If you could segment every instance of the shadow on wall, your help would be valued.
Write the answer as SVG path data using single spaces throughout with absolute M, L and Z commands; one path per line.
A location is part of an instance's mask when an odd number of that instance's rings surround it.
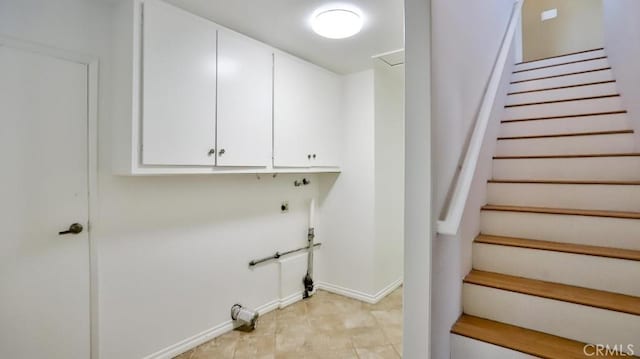
M 604 42 L 603 27 L 603 5 L 602 0 L 528 0 L 524 2 L 522 18 L 523 34 L 523 61 L 527 61 L 590 49 L 603 47 Z M 542 21 L 542 12 L 557 9 L 557 17 Z

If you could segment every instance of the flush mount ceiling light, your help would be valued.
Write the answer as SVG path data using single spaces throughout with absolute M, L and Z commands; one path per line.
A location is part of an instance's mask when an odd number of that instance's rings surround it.
M 360 32 L 363 25 L 363 19 L 359 12 L 355 9 L 336 8 L 317 10 L 311 18 L 311 26 L 314 31 L 321 36 L 332 39 L 341 39 L 350 37 Z

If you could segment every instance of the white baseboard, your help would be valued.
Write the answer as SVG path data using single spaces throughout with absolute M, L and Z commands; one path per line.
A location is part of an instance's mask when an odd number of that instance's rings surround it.
M 336 294 L 358 300 L 371 304 L 375 304 L 377 303 L 393 291 L 401 286 L 403 282 L 403 278 L 402 277 L 394 281 L 378 292 L 374 294 L 367 293 L 347 288 L 325 282 L 318 282 L 317 285 L 318 289 L 324 290 Z
M 278 308 L 281 309 L 293 304 L 303 299 L 303 292 L 298 292 L 284 298 L 279 301 L 279 305 Z
M 145 357 L 142 359 L 170 359 L 217 337 L 227 333 L 234 329 L 234 324 L 232 320 L 228 320 L 216 326 L 168 347 Z M 270 302 L 257 308 L 256 309 L 260 315 L 263 315 L 281 307 L 283 300 L 279 300 L 278 299 Z M 302 299 L 302 293 L 298 296 Z M 291 300 L 289 297 L 284 300 Z
M 221 335 L 228 333 L 234 329 L 234 325 L 232 321 L 228 320 L 216 326 L 168 347 L 145 357 L 142 359 L 171 359 L 178 355 L 196 347 Z M 368 303 L 375 304 L 403 284 L 402 277 L 387 286 L 377 293 L 373 295 L 323 282 L 317 282 L 316 288 Z M 302 300 L 302 292 L 298 292 L 281 299 L 277 299 L 255 309 L 262 315 L 279 308 L 283 308 Z

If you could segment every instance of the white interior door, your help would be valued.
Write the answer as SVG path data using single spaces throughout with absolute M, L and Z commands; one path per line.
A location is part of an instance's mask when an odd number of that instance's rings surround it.
M 218 73 L 217 136 L 218 166 L 267 166 L 271 164 L 272 154 L 272 105 L 273 83 L 273 59 L 271 49 L 265 46 L 236 33 L 220 30 L 218 34 Z
M 144 4 L 143 35 L 143 48 L 142 143 L 142 163 L 148 165 L 199 165 L 214 166 L 216 157 L 211 150 L 215 149 L 216 83 L 216 26 L 209 21 L 157 0 L 146 0 Z
M 87 225 L 88 219 L 88 184 L 87 123 L 88 74 L 86 65 L 7 47 L 0 46 L 0 162 L 2 166 L 2 183 L 0 193 L 0 358 L 23 359 L 45 358 L 50 359 L 85 359 L 90 357 L 90 275 Z M 75 222 L 85 227 L 79 234 L 58 235 Z

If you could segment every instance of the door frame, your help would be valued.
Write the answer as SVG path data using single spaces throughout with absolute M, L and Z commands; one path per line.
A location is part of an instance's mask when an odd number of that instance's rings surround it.
M 7 47 L 86 65 L 87 72 L 87 135 L 88 221 L 89 269 L 89 285 L 90 291 L 89 296 L 90 344 L 89 342 L 91 359 L 98 359 L 98 321 L 99 317 L 98 308 L 98 259 L 97 242 L 92 232 L 94 225 L 97 221 L 98 201 L 98 134 L 99 62 L 98 58 L 27 41 L 22 40 L 0 34 L 0 47 Z

